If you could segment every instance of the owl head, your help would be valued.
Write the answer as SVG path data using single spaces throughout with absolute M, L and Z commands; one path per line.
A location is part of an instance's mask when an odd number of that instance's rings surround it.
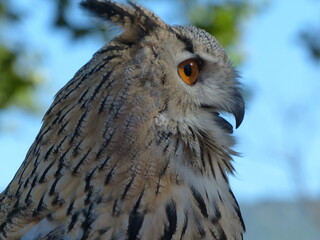
M 221 139 L 221 134 L 227 135 L 233 132 L 233 126 L 219 115 L 222 113 L 230 113 L 234 115 L 236 129 L 241 123 L 244 116 L 244 103 L 237 78 L 237 74 L 233 68 L 224 50 L 215 38 L 205 31 L 192 26 L 171 26 L 165 23 L 151 12 L 130 1 L 125 5 L 108 1 L 82 1 L 82 6 L 101 18 L 112 22 L 123 27 L 123 33 L 114 40 L 115 45 L 121 43 L 130 47 L 123 53 L 128 61 L 122 65 L 122 70 L 127 73 L 127 77 L 122 74 L 122 81 L 127 81 L 131 73 L 138 71 L 139 76 L 136 82 L 136 91 L 130 95 L 135 95 L 134 101 L 140 102 L 136 99 L 146 97 L 149 101 L 141 101 L 147 105 L 142 107 L 146 110 L 157 111 L 163 121 L 170 120 L 186 124 L 205 131 L 214 131 L 215 137 Z M 154 117 L 156 113 L 152 112 L 150 117 Z M 103 53 L 103 48 L 98 53 Z

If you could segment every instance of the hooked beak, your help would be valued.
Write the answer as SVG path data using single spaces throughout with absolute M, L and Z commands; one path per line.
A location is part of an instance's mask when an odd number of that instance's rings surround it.
M 236 97 L 236 104 L 230 112 L 230 113 L 234 115 L 236 122 L 236 128 L 238 128 L 241 124 L 243 120 L 245 112 L 245 105 L 244 100 L 241 94 L 239 92 Z
M 233 128 L 231 124 L 226 120 L 220 116 L 219 112 L 224 112 L 231 113 L 235 118 L 235 124 L 236 122 L 235 128 L 238 128 L 241 124 L 243 120 L 245 112 L 245 105 L 244 100 L 241 94 L 237 93 L 233 95 L 233 100 L 228 106 L 217 108 L 216 106 L 202 105 L 201 106 L 202 108 L 211 109 L 214 114 L 214 118 L 217 123 L 225 130 L 229 133 L 233 133 Z

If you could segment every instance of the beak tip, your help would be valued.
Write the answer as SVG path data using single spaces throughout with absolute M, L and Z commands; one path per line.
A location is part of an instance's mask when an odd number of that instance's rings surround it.
M 237 129 L 241 124 L 243 120 L 244 114 L 240 117 L 236 117 L 236 124 L 235 128 Z
M 242 96 L 239 99 L 239 100 L 238 104 L 237 109 L 234 113 L 235 118 L 236 122 L 236 129 L 240 126 L 243 121 L 245 113 L 245 104 L 243 99 Z

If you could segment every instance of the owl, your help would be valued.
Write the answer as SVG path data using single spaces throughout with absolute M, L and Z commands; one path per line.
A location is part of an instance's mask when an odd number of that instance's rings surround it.
M 214 37 L 204 31 L 193 26 L 170 26 L 148 10 L 132 2 L 120 3 L 108 0 L 86 0 L 80 4 L 93 14 L 122 28 L 122 32 L 96 52 L 93 56 L 56 95 L 53 103 L 43 118 L 43 124 L 24 161 L 9 185 L 0 196 L 0 239 L 69 239 L 144 240 L 157 239 L 191 240 L 206 239 L 221 240 L 242 239 L 245 229 L 238 204 L 230 188 L 228 177 L 233 171 L 232 156 L 237 154 L 231 149 L 234 144 L 233 127 L 220 113 L 229 113 L 235 116 L 235 128 L 239 127 L 244 117 L 244 102 L 237 76 L 224 50 Z

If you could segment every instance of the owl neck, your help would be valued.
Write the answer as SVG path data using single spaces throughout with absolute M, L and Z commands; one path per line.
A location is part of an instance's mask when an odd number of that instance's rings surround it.
M 114 215 L 121 215 L 125 209 L 129 209 L 129 219 L 138 218 L 141 223 L 139 235 L 148 236 L 149 232 L 155 238 L 159 238 L 170 232 L 179 236 L 188 236 L 187 239 L 200 239 L 205 236 L 211 236 L 213 232 L 217 235 L 215 239 L 231 239 L 237 236 L 236 240 L 241 238 L 237 235 L 243 232 L 243 224 L 238 205 L 229 186 L 227 173 L 232 171 L 231 160 L 229 149 L 216 146 L 210 140 L 208 135 L 194 129 L 168 122 L 164 128 L 158 126 L 152 131 L 155 135 L 149 134 L 145 139 L 146 145 L 141 149 L 134 147 L 130 155 L 130 167 L 123 171 L 127 176 L 120 185 L 115 186 L 117 193 L 114 200 Z

